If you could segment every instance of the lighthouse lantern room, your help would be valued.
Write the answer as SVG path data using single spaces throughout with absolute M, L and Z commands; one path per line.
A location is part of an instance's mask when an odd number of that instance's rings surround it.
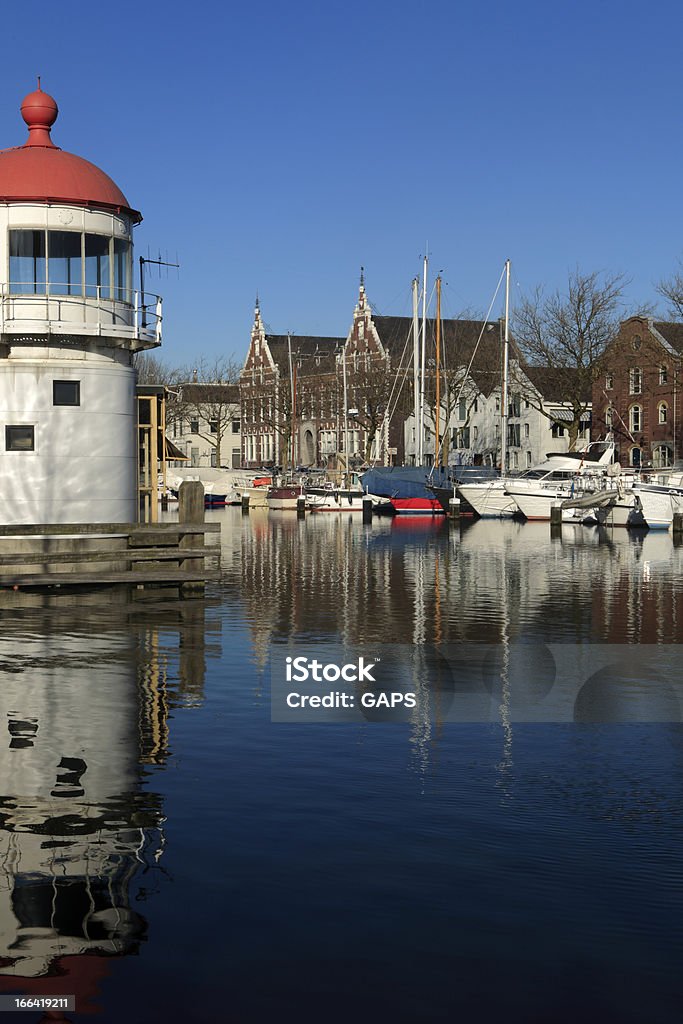
M 161 343 L 161 299 L 133 289 L 133 228 L 142 219 L 113 181 L 91 162 L 57 148 L 50 133 L 59 112 L 55 100 L 39 88 L 25 97 L 20 110 L 30 132 L 24 145 L 0 151 L 0 450 L 4 472 L 0 503 L 0 524 L 134 522 L 137 517 L 137 444 L 134 353 Z

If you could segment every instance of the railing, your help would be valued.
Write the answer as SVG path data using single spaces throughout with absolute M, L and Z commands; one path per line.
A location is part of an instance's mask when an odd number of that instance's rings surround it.
M 70 331 L 107 335 L 110 331 L 116 336 L 131 337 L 136 340 L 152 341 L 160 345 L 162 338 L 162 298 L 155 294 L 116 288 L 117 297 L 111 297 L 112 288 L 86 284 L 86 295 L 73 284 L 53 282 L 44 287 L 34 282 L 13 282 L 9 285 L 0 283 L 0 333 L 18 333 L 27 330 L 27 322 L 40 322 L 45 324 L 48 331 L 66 333 Z

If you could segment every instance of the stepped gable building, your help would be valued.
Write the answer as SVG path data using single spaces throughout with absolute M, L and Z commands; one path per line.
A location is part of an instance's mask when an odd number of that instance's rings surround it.
M 290 448 L 292 382 L 295 395 L 294 462 L 304 466 L 327 466 L 333 456 L 342 456 L 348 443 L 349 465 L 414 463 L 416 455 L 412 317 L 374 314 L 361 276 L 358 299 L 347 338 L 285 336 L 267 334 L 257 302 L 249 349 L 240 380 L 243 460 L 247 467 L 282 465 Z M 500 448 L 502 332 L 501 321 L 445 319 L 441 323 L 441 389 L 439 434 L 443 439 L 443 462 L 496 461 Z M 559 421 L 572 419 L 556 380 L 551 389 L 546 371 L 536 368 L 532 382 L 520 368 L 520 357 L 511 341 L 511 363 L 517 367 L 517 380 L 510 385 L 510 444 L 520 450 L 511 460 L 516 469 L 536 463 L 550 440 L 557 441 L 566 431 L 543 415 L 534 404 L 556 413 Z M 434 460 L 435 352 L 436 321 L 432 317 L 425 322 L 427 334 L 424 459 L 428 463 Z M 344 386 L 346 380 L 348 427 L 344 422 Z
M 596 440 L 611 428 L 617 446 L 618 458 L 623 465 L 660 468 L 670 465 L 682 456 L 681 437 L 683 418 L 681 387 L 681 363 L 683 355 L 683 323 L 662 322 L 643 316 L 633 316 L 621 324 L 617 335 L 604 354 L 600 373 L 596 377 L 593 389 L 593 436 Z
M 344 344 L 344 338 L 276 335 L 266 332 L 257 299 L 249 349 L 240 378 L 240 389 L 243 465 L 248 468 L 279 466 L 290 464 L 310 466 L 317 465 L 337 448 L 340 402 L 336 369 L 337 356 Z M 292 439 L 292 422 L 297 428 Z M 296 397 L 293 409 L 292 394 Z

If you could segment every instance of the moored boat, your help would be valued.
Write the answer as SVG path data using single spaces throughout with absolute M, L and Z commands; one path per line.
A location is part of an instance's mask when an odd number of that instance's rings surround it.
M 582 450 L 563 453 L 549 453 L 546 462 L 531 470 L 524 477 L 505 480 L 505 492 L 513 498 L 522 514 L 529 520 L 550 520 L 552 507 L 559 502 L 567 501 L 580 496 L 580 492 L 601 490 L 614 454 L 614 445 L 612 441 L 592 442 Z
M 302 484 L 284 484 L 282 485 L 273 485 L 267 488 L 267 503 L 269 510 L 296 510 L 298 506 L 298 500 L 304 493 Z

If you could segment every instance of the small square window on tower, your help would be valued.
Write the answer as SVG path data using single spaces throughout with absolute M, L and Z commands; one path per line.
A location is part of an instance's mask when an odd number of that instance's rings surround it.
M 35 429 L 33 425 L 5 425 L 6 451 L 35 451 Z
M 80 406 L 80 381 L 53 380 L 53 406 Z

